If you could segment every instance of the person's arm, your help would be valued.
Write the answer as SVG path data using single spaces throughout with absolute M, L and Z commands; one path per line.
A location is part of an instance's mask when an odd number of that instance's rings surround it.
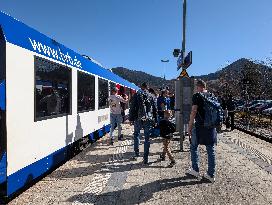
M 118 97 L 120 101 L 120 102 L 124 103 L 128 103 L 128 99 L 126 95 L 126 98 L 121 97 L 123 96 L 118 96 Z
M 152 102 L 154 102 L 152 104 L 153 116 L 155 120 L 156 125 L 158 121 L 158 112 L 155 100 L 153 98 Z
M 190 137 L 192 134 L 192 130 L 195 117 L 196 117 L 197 111 L 198 106 L 197 105 L 193 105 L 192 108 L 190 116 L 189 126 L 188 129 L 188 133 Z

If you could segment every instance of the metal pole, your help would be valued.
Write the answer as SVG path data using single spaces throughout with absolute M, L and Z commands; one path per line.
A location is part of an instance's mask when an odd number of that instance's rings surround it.
M 186 0 L 183 0 L 183 33 L 182 48 L 182 59 L 184 60 L 185 55 L 186 43 L 186 9 L 187 5 Z

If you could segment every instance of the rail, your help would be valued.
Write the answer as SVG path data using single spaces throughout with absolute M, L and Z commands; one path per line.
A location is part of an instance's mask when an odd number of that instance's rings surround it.
M 235 128 L 247 133 L 251 135 L 253 135 L 259 138 L 272 143 L 272 114 L 266 114 L 249 111 L 240 111 L 235 113 Z

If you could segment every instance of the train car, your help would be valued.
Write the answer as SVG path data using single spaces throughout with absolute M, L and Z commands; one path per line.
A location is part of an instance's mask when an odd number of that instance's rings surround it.
M 91 142 L 105 135 L 110 129 L 108 97 L 110 86 L 124 87 L 127 93 L 134 93 L 138 87 L 104 68 L 97 62 L 90 58 L 86 58 L 52 39 L 29 27 L 23 23 L 0 11 L 0 129 L 0 186 L 1 196 L 9 197 L 26 186 L 66 161 L 71 156 L 72 150 L 79 146 L 80 142 Z

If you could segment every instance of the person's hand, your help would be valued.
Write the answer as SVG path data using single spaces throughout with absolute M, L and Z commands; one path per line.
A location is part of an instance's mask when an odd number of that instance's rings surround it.
M 190 138 L 192 135 L 192 128 L 190 126 L 188 129 L 188 134 Z
M 189 127 L 188 130 L 188 134 L 190 143 L 191 143 L 192 131 L 192 127 Z

